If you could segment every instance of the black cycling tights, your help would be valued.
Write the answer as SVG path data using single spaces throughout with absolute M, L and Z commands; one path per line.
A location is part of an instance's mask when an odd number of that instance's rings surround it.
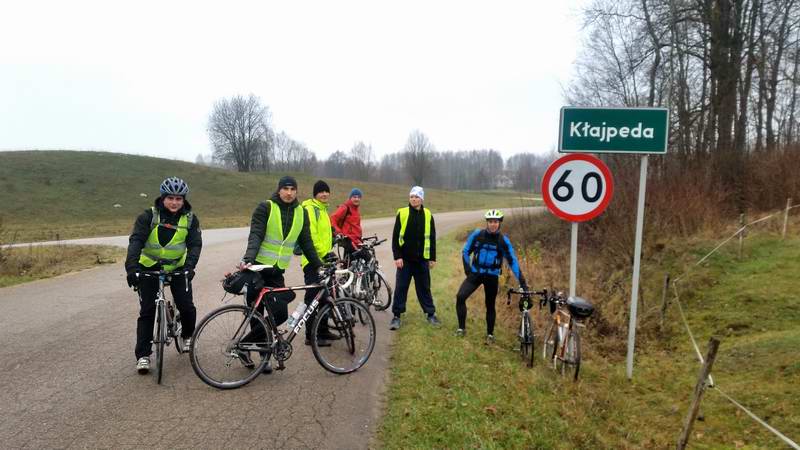
M 456 308 L 458 319 L 460 329 L 465 329 L 467 313 L 466 300 L 483 283 L 485 295 L 487 334 L 493 334 L 496 316 L 495 307 L 495 302 L 498 289 L 498 277 L 491 275 L 482 275 L 470 274 L 464 281 L 458 290 L 456 301 Z

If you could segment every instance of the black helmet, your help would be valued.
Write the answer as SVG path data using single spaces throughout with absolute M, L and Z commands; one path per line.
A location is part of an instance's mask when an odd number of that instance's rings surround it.
M 236 271 L 236 272 L 227 274 L 222 281 L 222 286 L 225 291 L 239 296 L 242 292 L 249 278 L 246 274 L 241 271 Z
M 237 271 L 235 272 L 226 274 L 225 277 L 222 281 L 222 286 L 225 291 L 237 295 L 242 295 L 245 285 L 249 285 L 249 289 L 256 291 L 260 290 L 265 286 L 262 278 L 258 273 L 249 271 Z
M 175 177 L 169 177 L 162 182 L 160 186 L 160 193 L 163 195 L 169 195 L 186 196 L 189 191 L 188 185 L 182 179 Z

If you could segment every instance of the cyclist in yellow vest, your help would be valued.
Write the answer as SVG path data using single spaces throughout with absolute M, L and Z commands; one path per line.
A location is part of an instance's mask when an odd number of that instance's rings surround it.
M 331 221 L 327 210 L 330 197 L 330 188 L 324 180 L 318 180 L 313 187 L 313 198 L 305 200 L 301 204 L 305 211 L 309 220 L 309 230 L 317 255 L 321 256 L 329 254 L 333 247 L 333 235 Z M 315 284 L 319 279 L 317 271 L 309 264 L 309 260 L 304 255 L 301 259 L 301 265 L 304 271 L 304 284 Z M 329 340 L 339 339 L 338 335 L 331 334 L 325 323 L 321 327 L 318 337 L 319 346 L 330 346 Z M 310 289 L 305 292 L 305 304 L 310 305 L 319 289 Z M 306 345 L 311 345 L 311 327 L 306 325 Z M 315 314 L 309 318 L 308 324 L 313 323 Z
M 185 341 L 184 348 L 190 348 L 196 320 L 196 309 L 193 303 L 191 282 L 202 248 L 202 243 L 200 223 L 186 198 L 189 190 L 188 186 L 181 178 L 171 177 L 164 180 L 160 187 L 161 196 L 155 201 L 155 205 L 138 216 L 129 239 L 129 244 L 125 265 L 129 287 L 138 288 L 140 293 L 140 312 L 137 324 L 137 340 L 135 351 L 138 373 L 147 374 L 149 369 L 155 317 L 155 300 L 158 288 L 158 281 L 154 278 L 138 277 L 137 271 L 145 270 L 161 270 L 172 271 L 181 270 L 188 273 L 188 278 L 179 276 L 173 277 L 170 286 L 175 304 L 180 313 L 182 326 L 182 337 Z
M 397 271 L 394 297 L 392 305 L 393 318 L 390 323 L 390 330 L 397 330 L 400 326 L 400 315 L 406 311 L 407 294 L 412 278 L 414 279 L 416 293 L 421 307 L 426 314 L 428 322 L 432 325 L 437 326 L 441 324 L 435 314 L 435 308 L 430 286 L 430 269 L 436 265 L 436 237 L 434 220 L 429 209 L 423 207 L 424 191 L 421 186 L 413 186 L 409 194 L 409 206 L 398 209 L 392 239 L 392 248 Z
M 306 211 L 297 200 L 297 182 L 292 176 L 284 176 L 279 181 L 277 190 L 269 200 L 260 203 L 253 212 L 246 251 L 239 266 L 242 269 L 253 264 L 269 265 L 273 268 L 261 270 L 248 291 L 246 299 L 249 305 L 254 302 L 262 286 L 285 287 L 283 273 L 288 268 L 296 243 L 308 261 L 309 270 L 316 272 L 323 265 L 314 247 L 309 228 L 309 219 Z M 294 298 L 294 292 L 267 302 L 278 326 L 288 319 L 288 305 Z M 259 328 L 252 331 L 243 339 L 247 340 L 264 338 L 265 329 Z M 243 353 L 238 356 L 243 364 L 249 367 L 254 364 L 248 354 Z M 267 363 L 263 373 L 272 373 L 272 367 Z M 263 301 L 259 308 L 263 310 Z

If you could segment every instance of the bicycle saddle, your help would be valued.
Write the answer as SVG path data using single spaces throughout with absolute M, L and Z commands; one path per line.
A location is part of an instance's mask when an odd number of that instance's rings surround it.
M 567 305 L 571 314 L 577 318 L 582 319 L 587 318 L 592 315 L 594 308 L 592 304 L 587 300 L 583 298 L 579 297 L 569 297 L 567 300 Z

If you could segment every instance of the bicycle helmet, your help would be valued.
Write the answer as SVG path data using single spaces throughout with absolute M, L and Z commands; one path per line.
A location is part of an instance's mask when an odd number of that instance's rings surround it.
M 264 282 L 262 277 L 258 273 L 249 271 L 240 271 L 242 270 L 226 274 L 224 279 L 222 281 L 222 286 L 225 291 L 236 295 L 240 295 L 244 293 L 244 288 L 246 284 L 250 290 L 260 291 L 264 286 Z
M 232 294 L 239 295 L 243 293 L 244 286 L 247 282 L 249 277 L 244 273 L 238 270 L 237 272 L 226 274 L 224 279 L 222 281 L 222 286 L 225 291 Z
M 493 209 L 488 211 L 487 211 L 484 216 L 486 220 L 494 219 L 499 221 L 502 222 L 503 220 L 504 215 L 502 211 L 497 209 Z
M 182 179 L 175 177 L 169 177 L 162 182 L 160 186 L 160 193 L 163 195 L 171 195 L 186 196 L 189 191 L 188 185 Z

